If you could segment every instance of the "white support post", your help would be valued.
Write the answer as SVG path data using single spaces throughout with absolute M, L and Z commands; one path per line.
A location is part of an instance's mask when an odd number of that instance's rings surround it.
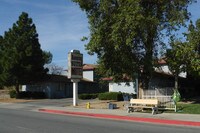
M 78 84 L 79 80 L 72 80 L 73 84 L 73 106 L 77 106 L 78 104 L 77 99 L 78 101 Z
M 77 102 L 78 88 L 78 84 L 79 83 L 75 82 L 73 84 L 73 106 L 77 106 Z

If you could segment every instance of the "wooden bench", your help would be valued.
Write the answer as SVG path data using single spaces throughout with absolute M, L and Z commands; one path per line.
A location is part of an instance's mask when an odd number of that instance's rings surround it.
M 130 105 L 128 107 L 128 113 L 136 111 L 134 110 L 139 108 L 142 109 L 147 108 L 151 108 L 152 110 L 152 114 L 158 113 L 158 100 L 156 99 L 130 99 Z

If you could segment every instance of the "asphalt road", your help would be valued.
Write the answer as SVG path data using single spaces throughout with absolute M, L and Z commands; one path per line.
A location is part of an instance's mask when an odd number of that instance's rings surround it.
M 122 121 L 110 120 L 99 119 L 83 117 L 64 115 L 49 114 L 45 113 L 29 111 L 21 110 L 10 109 L 0 108 L 0 133 L 56 133 L 105 133 L 109 132 L 110 133 L 171 133 L 169 132 L 178 133 L 199 133 L 200 128 L 194 127 L 172 126 L 159 125 L 133 122 Z

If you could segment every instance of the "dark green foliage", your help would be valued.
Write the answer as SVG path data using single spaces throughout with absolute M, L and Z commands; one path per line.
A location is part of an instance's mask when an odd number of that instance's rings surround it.
M 16 98 L 19 99 L 42 99 L 46 98 L 46 96 L 44 92 L 32 92 L 26 91 L 28 92 L 23 91 L 21 93 L 20 91 L 17 95 L 16 93 Z
M 182 53 L 187 49 L 185 49 L 187 45 L 187 43 L 183 43 L 179 41 L 172 41 L 170 44 L 172 48 L 173 49 L 167 50 L 166 56 L 167 58 L 167 63 L 169 67 L 170 72 L 171 71 L 175 78 L 175 84 L 174 89 L 177 90 L 178 90 L 178 75 L 182 72 L 186 72 L 186 65 L 188 62 L 187 58 L 189 58 Z
M 189 75 L 197 78 L 197 81 L 200 75 L 200 19 L 196 21 L 196 25 L 192 25 L 194 24 L 191 22 L 188 27 L 188 32 L 184 34 L 186 38 L 186 40 L 187 41 L 183 42 L 174 37 L 171 37 L 171 41 L 170 43 L 171 49 L 167 51 L 166 55 L 167 59 L 167 63 L 171 72 L 172 72 L 175 77 L 175 89 L 178 89 L 178 75 L 182 72 L 187 72 L 187 75 Z
M 106 76 L 112 76 L 115 81 L 120 81 L 126 76 L 133 80 L 134 80 L 136 72 L 146 83 L 145 86 L 148 86 L 148 81 L 151 77 L 152 71 L 153 71 L 154 61 L 161 50 L 161 48 L 165 49 L 165 43 L 164 41 L 165 37 L 170 35 L 174 31 L 178 30 L 181 26 L 185 26 L 185 21 L 189 20 L 190 16 L 187 9 L 189 4 L 190 4 L 196 0 L 137 0 L 71 0 L 79 4 L 80 8 L 86 12 L 89 21 L 90 27 L 90 35 L 89 40 L 87 45 L 86 43 L 86 48 L 90 54 L 97 54 L 99 67 L 100 72 Z M 141 68 L 143 72 L 140 73 Z M 85 41 L 88 38 L 84 38 Z
M 14 23 L 12 28 L 8 29 L 10 30 L 4 33 L 3 39 L 1 36 L 0 42 L 1 46 L 0 47 L 0 79 L 0 83 L 3 83 L 4 86 L 15 86 L 18 94 L 19 90 L 19 85 L 22 84 L 27 84 L 36 81 L 43 80 L 45 77 L 48 70 L 48 69 L 44 68 L 45 63 L 49 63 L 50 62 L 52 57 L 51 53 L 43 51 L 42 50 L 38 39 L 38 35 L 36 31 L 36 27 L 33 23 L 31 18 L 29 18 L 27 13 L 23 12 L 19 17 L 19 20 L 15 23 Z
M 50 52 L 44 51 L 43 52 L 43 59 L 45 60 L 45 64 L 50 64 L 52 61 L 53 56 Z
M 118 92 L 108 92 L 104 93 L 100 93 L 98 96 L 99 100 L 111 100 L 122 101 L 123 100 L 123 96 L 122 93 Z
M 88 99 L 94 99 L 98 97 L 98 94 L 80 94 L 79 93 L 78 98 L 83 100 Z
M 32 92 L 26 91 L 28 92 L 23 91 L 18 93 L 17 95 L 16 90 L 11 90 L 9 91 L 10 97 L 10 98 L 25 99 L 42 99 L 46 98 L 46 96 L 44 92 Z
M 188 41 L 187 44 L 188 44 L 186 48 L 185 47 L 185 51 L 183 51 L 183 56 L 184 54 L 187 58 L 188 62 L 187 64 L 188 68 L 188 73 L 194 76 L 199 77 L 200 77 L 200 19 L 198 19 L 195 24 L 195 25 L 191 22 L 188 29 L 188 33 L 186 33 L 187 41 Z
M 0 61 L 2 56 L 3 56 L 3 51 L 2 53 L 3 48 L 2 50 L 3 44 L 3 38 L 4 37 L 0 36 Z M 0 73 L 4 73 L 3 72 L 3 66 L 1 65 L 1 61 L 0 64 Z M 0 87 L 2 90 L 3 86 L 3 82 L 1 80 L 1 76 L 0 79 Z M 0 75 L 1 75 L 2 74 L 0 74 Z
M 16 91 L 14 90 L 10 90 L 9 92 L 10 98 L 16 98 Z

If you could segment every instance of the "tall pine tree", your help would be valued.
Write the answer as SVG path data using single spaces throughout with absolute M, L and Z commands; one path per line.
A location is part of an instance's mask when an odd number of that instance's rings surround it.
M 23 12 L 21 13 L 17 22 L 13 24 L 13 27 L 7 32 L 5 32 L 1 48 L 1 52 L 2 56 L 0 59 L 1 66 L 3 66 L 0 75 L 0 81 L 5 84 L 3 85 L 10 86 L 15 86 L 16 90 L 16 92 L 19 92 L 19 85 L 24 84 L 30 83 L 35 81 L 42 80 L 45 76 L 48 70 L 44 68 L 45 63 L 49 62 L 51 59 L 52 55 L 48 52 L 42 51 L 38 38 L 38 33 L 37 35 L 36 27 L 33 23 L 31 18 L 29 18 L 27 13 Z
M 2 35 L 1 37 L 0 35 L 0 60 L 1 62 L 2 53 L 3 39 Z M 2 88 L 3 84 L 0 79 L 0 90 Z M 2 66 L 0 62 L 0 73 L 2 73 Z M 0 78 L 1 80 L 1 76 Z

